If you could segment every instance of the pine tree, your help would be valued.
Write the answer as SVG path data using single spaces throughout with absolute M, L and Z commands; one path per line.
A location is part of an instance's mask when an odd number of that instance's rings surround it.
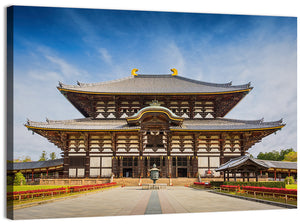
M 56 157 L 56 154 L 57 153 L 54 152 L 50 153 L 50 160 L 54 160 L 58 157 Z
M 43 151 L 41 156 L 40 157 L 39 161 L 46 161 L 47 159 L 47 155 L 46 151 Z

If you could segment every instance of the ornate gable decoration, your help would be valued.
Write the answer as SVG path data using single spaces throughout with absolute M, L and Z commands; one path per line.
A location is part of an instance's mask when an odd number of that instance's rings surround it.
M 170 110 L 168 108 L 160 106 L 160 104 L 157 100 L 153 100 L 150 106 L 142 108 L 142 109 L 137 112 L 137 113 L 130 117 L 127 117 L 126 119 L 129 125 L 133 125 L 135 126 L 140 125 L 143 127 L 150 127 L 146 129 L 157 128 L 169 128 L 169 126 L 181 126 L 183 122 L 183 118 L 176 115 Z

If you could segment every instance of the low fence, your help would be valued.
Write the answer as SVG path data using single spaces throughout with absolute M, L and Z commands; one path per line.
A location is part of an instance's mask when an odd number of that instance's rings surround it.
M 36 198 L 40 198 L 58 196 L 65 194 L 73 193 L 78 192 L 88 191 L 100 189 L 103 189 L 114 186 L 117 184 L 114 182 L 111 183 L 99 184 L 93 185 L 73 186 L 64 187 L 58 188 L 46 189 L 30 190 L 24 191 L 8 192 L 7 195 L 7 200 L 11 201 L 32 199 Z
M 206 182 L 194 182 L 194 185 L 199 186 L 203 186 L 205 188 L 210 188 L 211 187 L 210 183 Z
M 224 191 L 240 193 L 250 194 L 254 196 L 255 199 L 258 196 L 266 197 L 279 198 L 284 199 L 285 203 L 288 203 L 288 199 L 289 200 L 297 201 L 297 189 L 274 188 L 263 187 L 247 186 L 246 186 L 226 185 L 221 185 L 219 189 Z

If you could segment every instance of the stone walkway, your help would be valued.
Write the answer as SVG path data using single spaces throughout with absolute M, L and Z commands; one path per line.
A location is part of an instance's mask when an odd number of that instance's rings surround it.
M 206 191 L 193 189 L 184 187 L 169 187 L 164 190 L 143 190 L 139 187 L 127 187 L 123 188 L 115 188 L 101 192 L 92 194 L 88 194 L 80 197 L 35 206 L 21 209 L 14 210 L 14 219 L 31 219 L 54 218 L 81 217 L 111 216 L 122 215 L 133 215 L 156 214 L 179 213 L 211 212 L 224 211 L 262 210 L 271 209 L 284 209 L 279 207 L 230 197 L 211 193 Z

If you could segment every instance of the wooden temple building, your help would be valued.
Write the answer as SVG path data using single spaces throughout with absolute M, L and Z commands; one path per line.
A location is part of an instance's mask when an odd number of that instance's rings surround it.
M 259 177 L 264 177 L 270 179 L 277 180 L 281 180 L 288 176 L 292 176 L 297 180 L 297 162 L 277 161 L 263 160 L 252 158 L 248 155 L 244 155 L 244 156 L 233 158 L 216 169 L 219 172 L 223 172 L 224 181 L 229 181 L 231 180 L 236 181 L 239 176 L 244 182 L 247 178 L 248 183 L 249 180 L 254 178 L 257 182 Z
M 62 150 L 63 160 L 63 176 L 67 178 L 83 178 L 110 177 L 113 173 L 115 177 L 148 177 L 150 168 L 155 163 L 160 170 L 161 177 L 195 177 L 209 174 L 216 177 L 221 175 L 214 170 L 232 158 L 245 155 L 248 149 L 263 138 L 281 129 L 284 125 L 281 120 L 272 122 L 265 122 L 261 120 L 245 120 L 227 119 L 223 117 L 252 90 L 250 83 L 242 85 L 208 83 L 179 76 L 176 69 L 172 69 L 173 74 L 163 75 L 145 75 L 137 74 L 137 69 L 133 69 L 131 76 L 121 79 L 97 83 L 83 83 L 77 82 L 77 85 L 67 85 L 59 83 L 58 89 L 75 108 L 81 112 L 84 118 L 68 120 L 46 120 L 46 122 L 36 122 L 28 120 L 25 126 L 30 130 L 46 138 Z

